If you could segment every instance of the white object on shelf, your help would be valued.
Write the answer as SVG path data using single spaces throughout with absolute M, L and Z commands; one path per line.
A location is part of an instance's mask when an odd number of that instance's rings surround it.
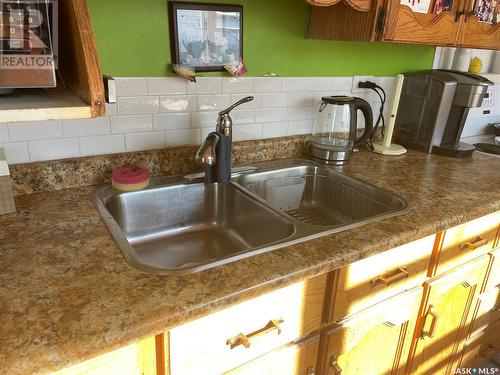
M 385 155 L 401 155 L 407 152 L 407 151 L 403 146 L 391 143 L 400 99 L 404 81 L 404 75 L 399 74 L 396 78 L 393 102 L 391 108 L 389 120 L 387 125 L 385 129 L 383 141 L 382 143 L 373 143 L 374 148 L 373 152 Z

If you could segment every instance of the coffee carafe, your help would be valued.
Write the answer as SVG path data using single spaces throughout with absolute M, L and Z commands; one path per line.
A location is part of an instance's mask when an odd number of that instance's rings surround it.
M 355 147 L 365 142 L 372 133 L 373 125 L 373 114 L 370 104 L 365 100 L 357 97 L 341 96 L 329 96 L 323 98 L 314 125 L 311 143 L 311 154 L 314 159 L 325 164 L 340 165 L 346 164 L 349 160 L 352 152 Z M 358 110 L 363 113 L 365 124 L 364 130 L 360 137 L 356 138 L 358 118 Z

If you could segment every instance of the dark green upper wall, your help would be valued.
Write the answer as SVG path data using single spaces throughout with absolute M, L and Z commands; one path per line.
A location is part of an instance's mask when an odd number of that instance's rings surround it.
M 307 20 L 307 7 L 304 0 L 218 0 L 210 2 L 243 4 L 244 8 L 244 56 L 249 76 L 260 76 L 271 71 L 283 76 L 309 76 L 392 75 L 404 71 L 431 68 L 434 52 L 434 47 L 380 43 L 341 42 L 310 40 L 304 38 Z M 162 76 L 169 75 L 170 54 L 167 7 L 167 0 L 88 0 L 96 36 L 102 66 L 105 74 L 117 76 Z

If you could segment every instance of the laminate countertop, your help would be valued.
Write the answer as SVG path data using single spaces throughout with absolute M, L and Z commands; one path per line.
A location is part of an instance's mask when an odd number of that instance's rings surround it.
M 342 168 L 343 172 L 403 196 L 409 202 L 409 212 L 339 233 L 286 247 L 202 272 L 183 276 L 158 276 L 146 274 L 129 266 L 96 211 L 91 200 L 97 186 L 78 187 L 65 190 L 42 192 L 16 197 L 17 213 L 0 216 L 0 372 L 9 374 L 45 373 L 67 367 L 163 331 L 169 328 L 305 278 L 314 276 L 479 217 L 500 210 L 500 159 L 477 153 L 470 159 L 456 159 L 410 151 L 404 156 L 390 157 L 361 152 L 355 154 L 348 166 Z

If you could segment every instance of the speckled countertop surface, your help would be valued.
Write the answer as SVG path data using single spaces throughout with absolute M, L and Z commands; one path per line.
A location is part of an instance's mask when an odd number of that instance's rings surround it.
M 134 269 L 126 263 L 112 238 L 91 203 L 91 197 L 96 188 L 91 186 L 23 195 L 16 197 L 17 213 L 0 217 L 0 372 L 9 374 L 44 373 L 69 366 L 162 331 L 170 327 L 280 286 L 331 270 L 352 262 L 500 209 L 500 158 L 477 154 L 470 159 L 460 160 L 411 152 L 400 157 L 383 157 L 364 152 L 357 153 L 343 172 L 400 194 L 408 200 L 410 208 L 408 213 L 330 236 L 287 247 L 203 272 L 181 277 L 152 276 Z

